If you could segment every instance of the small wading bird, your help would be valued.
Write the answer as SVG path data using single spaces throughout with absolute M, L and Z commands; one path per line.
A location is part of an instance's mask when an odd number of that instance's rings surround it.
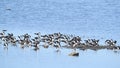
M 2 40 L 4 41 L 4 49 L 8 49 L 8 43 L 7 39 Z
M 8 30 L 2 30 L 2 32 L 0 34 L 0 38 L 2 41 L 5 37 L 5 32 Z
M 106 40 L 105 43 L 106 44 L 109 46 L 115 46 L 117 42 L 118 41 L 112 39 L 110 40 Z

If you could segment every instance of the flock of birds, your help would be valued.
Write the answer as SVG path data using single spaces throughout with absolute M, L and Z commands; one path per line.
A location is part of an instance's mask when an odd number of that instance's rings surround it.
M 76 52 L 76 49 L 87 50 L 85 49 L 90 49 L 94 50 L 103 49 L 120 50 L 120 46 L 118 46 L 116 45 L 117 41 L 112 39 L 109 39 L 105 41 L 105 45 L 99 45 L 99 40 L 93 39 L 82 40 L 80 36 L 76 36 L 70 35 L 61 34 L 60 32 L 51 34 L 43 35 L 42 36 L 40 32 L 36 33 L 33 34 L 35 35 L 32 39 L 31 35 L 30 35 L 27 33 L 23 35 L 20 35 L 16 37 L 13 33 L 9 33 L 5 32 L 8 30 L 2 30 L 0 33 L 0 40 L 2 43 L 0 44 L 3 44 L 4 48 L 7 48 L 8 50 L 8 46 L 11 45 L 16 46 L 20 46 L 22 48 L 28 47 L 32 47 L 35 50 L 39 50 L 40 46 L 44 46 L 42 47 L 47 48 L 51 46 L 51 47 L 55 47 L 57 52 L 59 52 L 61 47 L 70 48 L 74 50 L 74 52 L 73 52 L 68 55 L 75 56 L 79 56 L 79 54 L 80 53 Z

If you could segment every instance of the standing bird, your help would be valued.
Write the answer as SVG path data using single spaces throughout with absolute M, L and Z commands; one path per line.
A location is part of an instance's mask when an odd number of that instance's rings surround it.
M 33 46 L 35 51 L 39 50 L 39 43 L 41 43 L 37 40 L 35 39 L 31 39 L 33 40 L 32 45 Z
M 118 41 L 112 39 L 110 40 L 106 40 L 105 43 L 106 44 L 109 46 L 115 46 L 117 42 Z

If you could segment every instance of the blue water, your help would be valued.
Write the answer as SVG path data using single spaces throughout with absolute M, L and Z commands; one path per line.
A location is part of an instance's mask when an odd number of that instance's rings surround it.
M 100 39 L 100 44 L 104 44 L 105 39 L 113 39 L 118 41 L 116 45 L 120 45 L 120 0 L 59 0 L 9 0 L 0 0 L 0 31 L 3 29 L 7 29 L 9 33 L 14 33 L 16 36 L 19 35 L 26 33 L 33 35 L 34 32 L 40 32 L 43 34 L 47 34 L 56 32 L 60 32 L 64 34 L 68 34 L 79 35 L 83 40 L 86 39 L 91 38 Z M 21 68 L 21 67 L 25 68 L 29 67 L 30 68 L 34 68 L 32 67 L 38 68 L 42 67 L 43 68 L 60 68 L 64 67 L 69 68 L 74 68 L 72 67 L 79 68 L 81 67 L 86 68 L 114 68 L 120 68 L 119 61 L 120 63 L 120 54 L 117 53 L 117 54 L 112 51 L 105 50 L 95 51 L 88 50 L 86 51 L 82 51 L 78 50 L 79 53 L 80 51 L 80 56 L 78 57 L 71 57 L 67 55 L 73 50 L 63 48 L 60 53 L 56 53 L 54 48 L 45 49 L 41 47 L 41 49 L 37 52 L 35 52 L 31 49 L 27 48 L 23 50 L 18 47 L 11 47 L 10 45 L 8 50 L 4 50 L 4 49 L 1 44 L 0 49 L 0 68 Z

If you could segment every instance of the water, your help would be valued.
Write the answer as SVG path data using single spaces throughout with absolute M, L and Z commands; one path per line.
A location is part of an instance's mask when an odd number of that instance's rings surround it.
M 7 29 L 9 33 L 14 33 L 16 36 L 19 35 L 26 33 L 33 35 L 34 32 L 40 32 L 43 34 L 47 34 L 56 32 L 60 32 L 64 34 L 70 34 L 77 35 L 81 36 L 83 40 L 86 39 L 91 38 L 100 39 L 100 44 L 104 44 L 105 39 L 111 39 L 111 38 L 118 41 L 117 45 L 119 45 L 120 43 L 120 15 L 120 1 L 118 0 L 67 0 L 59 0 L 61 1 L 55 0 L 18 0 L 1 0 L 0 3 L 0 30 L 5 29 Z M 24 68 L 28 67 L 31 68 L 35 67 L 37 68 L 42 67 L 47 68 L 51 67 L 56 68 L 63 68 L 61 67 L 71 68 L 75 67 L 76 68 L 80 67 L 89 68 L 93 68 L 97 67 L 101 68 L 103 67 L 116 68 L 120 68 L 119 61 L 120 63 L 120 54 L 116 53 L 112 51 L 105 50 L 95 51 L 88 50 L 86 51 L 82 51 L 78 50 L 81 56 L 77 57 L 71 57 L 67 55 L 73 50 L 63 48 L 60 53 L 56 53 L 54 48 L 45 49 L 41 47 L 41 49 L 37 52 L 36 52 L 31 49 L 27 48 L 23 50 L 18 47 L 12 47 L 10 46 L 8 50 L 4 50 L 4 49 L 1 44 L 0 49 L 0 68 L 6 68 L 10 67 L 10 68 L 14 67 L 19 68 L 23 67 Z

